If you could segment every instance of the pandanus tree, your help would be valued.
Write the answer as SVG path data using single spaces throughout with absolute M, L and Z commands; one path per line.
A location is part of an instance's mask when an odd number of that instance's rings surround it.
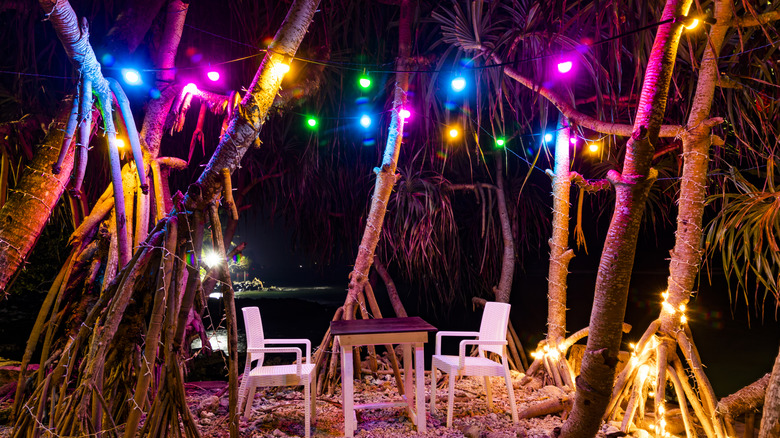
M 173 210 L 164 217 L 141 244 L 129 263 L 82 312 L 82 326 L 72 329 L 72 337 L 53 352 L 45 351 L 48 367 L 42 367 L 32 392 L 25 400 L 15 428 L 15 435 L 23 437 L 40 429 L 44 409 L 56 398 L 55 409 L 48 414 L 48 423 L 62 433 L 73 435 L 114 428 L 129 417 L 126 436 L 135 436 L 139 413 L 147 413 L 141 434 L 149 436 L 165 436 L 170 427 L 180 432 L 180 416 L 186 436 L 200 436 L 184 400 L 181 363 L 184 337 L 194 300 L 200 287 L 199 258 L 206 214 L 210 219 L 214 242 L 222 242 L 221 227 L 215 203 L 222 191 L 224 183 L 258 135 L 284 74 L 280 69 L 293 57 L 312 19 L 317 6 L 317 1 L 298 1 L 293 4 L 269 48 L 247 93 L 242 100 L 206 169 L 185 195 L 175 197 Z M 82 284 L 88 290 L 92 289 L 102 258 L 99 241 L 76 247 L 46 300 L 59 306 L 70 283 Z M 229 277 L 224 270 L 212 273 L 220 278 L 226 302 L 230 344 L 230 436 L 238 436 L 237 402 L 236 323 Z M 156 386 L 156 393 L 149 396 L 150 404 L 145 405 L 152 367 L 159 367 L 160 379 Z M 144 361 L 136 361 L 136 346 L 145 344 Z M 139 324 L 148 327 L 145 339 L 137 337 Z M 50 307 L 45 305 L 38 320 L 45 319 Z M 81 362 L 80 372 L 73 374 L 73 367 L 77 361 Z M 127 393 L 135 394 L 137 405 L 128 400 Z M 27 350 L 34 348 L 38 340 L 32 338 Z M 147 369 L 137 369 L 134 364 L 143 362 Z M 51 327 L 44 348 L 51 344 Z M 73 267 L 89 267 L 87 274 Z M 25 391 L 17 390 L 17 397 L 24 397 Z M 71 385 L 77 385 L 76 391 L 68 392 Z M 169 19 L 175 20 L 178 14 L 170 14 Z M 144 290 L 155 290 L 151 296 Z

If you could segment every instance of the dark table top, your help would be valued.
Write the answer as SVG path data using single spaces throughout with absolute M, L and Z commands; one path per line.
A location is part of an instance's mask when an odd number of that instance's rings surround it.
M 334 336 L 343 335 L 361 334 L 384 333 L 418 332 L 422 331 L 431 332 L 437 331 L 437 329 L 419 317 L 405 317 L 403 318 L 389 318 L 369 319 L 347 320 L 332 321 L 330 324 L 331 332 Z

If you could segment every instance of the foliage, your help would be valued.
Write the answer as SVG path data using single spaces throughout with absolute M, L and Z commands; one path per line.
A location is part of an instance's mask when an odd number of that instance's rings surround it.
M 751 179 L 732 167 L 729 172 L 728 180 L 731 191 L 724 190 L 721 194 L 710 196 L 709 203 L 717 202 L 722 205 L 717 215 L 709 224 L 706 236 L 706 248 L 711 253 L 719 252 L 727 276 L 732 304 L 736 303 L 736 294 L 741 292 L 747 304 L 751 301 L 748 294 L 752 289 L 754 296 L 752 300 L 757 311 L 761 310 L 762 316 L 766 300 L 775 300 L 775 318 L 780 307 L 780 191 L 772 184 L 772 180 L 778 176 L 775 166 L 768 169 L 764 187 L 759 187 L 750 182 Z

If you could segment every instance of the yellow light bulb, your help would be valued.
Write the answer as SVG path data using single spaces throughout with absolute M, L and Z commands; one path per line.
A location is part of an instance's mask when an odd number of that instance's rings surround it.
M 666 291 L 662 293 L 662 298 L 663 296 L 664 300 L 668 299 L 669 295 L 668 291 Z
M 685 28 L 689 30 L 693 29 L 697 27 L 699 23 L 699 19 L 695 18 L 691 20 L 689 24 L 683 26 L 685 27 Z
M 686 310 L 686 305 L 684 304 L 680 304 L 678 308 L 680 312 L 685 312 Z
M 449 136 L 452 138 L 454 138 L 458 137 L 459 133 L 458 129 L 456 128 L 451 128 L 449 131 Z
M 116 146 L 120 149 L 124 148 L 125 144 L 124 140 L 119 138 L 118 137 L 115 141 Z
M 285 74 L 290 71 L 290 66 L 287 64 L 279 62 L 275 64 L 272 68 L 272 70 L 273 74 L 279 77 L 283 76 Z
M 685 324 L 687 323 L 687 319 L 685 315 L 682 315 L 680 318 L 680 322 L 681 324 Z

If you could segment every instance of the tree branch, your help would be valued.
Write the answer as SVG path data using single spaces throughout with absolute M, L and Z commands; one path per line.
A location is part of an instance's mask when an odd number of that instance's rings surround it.
M 560 112 L 571 121 L 576 124 L 600 133 L 609 135 L 632 136 L 633 125 L 625 124 L 604 122 L 593 117 L 582 113 L 577 110 L 560 95 L 551 89 L 545 87 L 521 74 L 511 66 L 505 65 L 504 70 L 507 75 L 521 84 L 544 97 L 559 109 Z M 682 131 L 683 127 L 678 125 L 662 125 L 659 136 L 662 137 L 675 137 Z M 503 60 L 495 53 L 489 54 L 495 63 L 500 64 L 504 64 Z M 483 52 L 488 53 L 486 49 L 483 48 Z

